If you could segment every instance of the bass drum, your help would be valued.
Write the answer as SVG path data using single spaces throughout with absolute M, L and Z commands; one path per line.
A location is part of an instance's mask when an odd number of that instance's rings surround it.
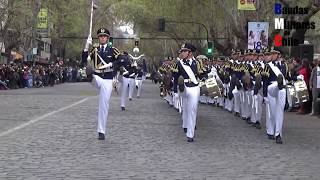
M 288 102 L 291 102 L 292 103 L 292 107 L 295 107 L 299 105 L 299 99 L 298 99 L 295 87 L 291 85 L 287 85 L 286 87 L 287 91 L 287 94 Z
M 207 96 L 208 94 L 206 83 L 204 81 L 200 81 L 202 82 L 199 82 L 200 92 L 200 96 Z
M 221 89 L 217 81 L 214 77 L 210 78 L 205 81 L 205 86 L 207 91 L 207 95 L 212 98 L 215 98 L 222 97 Z
M 298 100 L 299 98 L 299 103 L 307 102 L 309 99 L 309 94 L 307 86 L 305 82 L 303 81 L 305 80 L 299 80 L 295 82 L 294 85 L 297 95 Z

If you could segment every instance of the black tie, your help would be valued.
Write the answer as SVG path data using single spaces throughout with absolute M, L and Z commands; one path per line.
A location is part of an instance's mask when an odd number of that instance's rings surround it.
M 185 64 L 190 66 L 190 61 L 191 60 L 187 59 L 185 60 Z

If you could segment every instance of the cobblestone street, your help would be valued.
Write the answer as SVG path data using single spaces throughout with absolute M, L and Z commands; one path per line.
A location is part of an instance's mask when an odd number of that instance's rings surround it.
M 106 140 L 102 141 L 97 140 L 96 126 L 98 103 L 97 91 L 88 83 L 73 83 L 58 85 L 53 88 L 25 89 L 0 91 L 0 179 L 139 179 L 284 179 L 320 179 L 320 119 L 316 117 L 297 115 L 293 113 L 285 113 L 283 145 L 278 145 L 273 141 L 267 139 L 265 132 L 265 122 L 261 130 L 253 128 L 240 119 L 220 108 L 207 105 L 200 105 L 197 123 L 195 142 L 188 143 L 181 127 L 181 119 L 178 113 L 159 97 L 159 88 L 150 81 L 145 81 L 141 98 L 127 101 L 126 111 L 121 111 L 120 104 L 120 96 L 114 93 L 111 99 Z

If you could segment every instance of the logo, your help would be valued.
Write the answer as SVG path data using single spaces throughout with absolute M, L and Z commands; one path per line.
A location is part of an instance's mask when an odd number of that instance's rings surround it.
M 285 30 L 284 34 L 283 38 L 280 34 L 275 35 L 274 40 L 275 47 L 276 46 L 298 46 L 299 44 L 299 40 L 291 37 L 290 32 L 292 29 L 301 30 L 315 29 L 315 22 L 303 21 L 304 22 L 296 21 L 300 17 L 298 16 L 308 14 L 309 10 L 309 8 L 305 7 L 297 7 L 299 6 L 291 7 L 284 7 L 279 3 L 275 3 L 274 9 L 274 13 L 277 15 L 298 15 L 296 16 L 295 16 L 289 20 L 288 20 L 284 18 L 275 18 L 275 29 Z

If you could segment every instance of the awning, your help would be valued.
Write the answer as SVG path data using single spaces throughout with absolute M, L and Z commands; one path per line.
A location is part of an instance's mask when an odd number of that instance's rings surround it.
M 23 59 L 23 55 L 22 55 L 19 53 L 15 51 L 11 51 L 11 55 L 12 55 L 14 60 L 16 60 Z

